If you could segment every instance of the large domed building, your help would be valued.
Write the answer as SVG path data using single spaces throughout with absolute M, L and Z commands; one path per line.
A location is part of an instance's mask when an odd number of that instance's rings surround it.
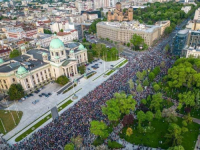
M 22 55 L 18 57 L 12 59 L 8 61 L 4 61 L 4 60 L 0 58 L 0 91 L 7 91 L 12 83 L 20 83 L 26 92 L 32 91 L 38 87 L 51 81 L 51 80 L 55 80 L 60 76 L 64 75 L 70 78 L 74 76 L 78 75 L 77 67 L 84 64 L 88 62 L 87 50 L 81 43 L 72 42 L 65 44 L 59 39 L 55 36 L 51 41 L 48 49 L 42 48 L 41 49 L 40 42 L 37 43 L 37 48 L 26 51 L 26 48 L 22 45 L 21 50 Z

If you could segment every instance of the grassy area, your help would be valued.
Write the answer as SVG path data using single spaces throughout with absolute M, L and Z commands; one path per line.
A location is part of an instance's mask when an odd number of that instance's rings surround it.
M 104 143 L 104 140 L 103 140 L 99 137 L 98 136 L 92 144 L 92 145 L 96 146 L 95 147 Z
M 200 119 L 200 109 L 192 107 L 191 110 L 190 114 L 191 116 L 191 117 L 195 118 Z M 185 106 L 183 107 L 182 108 L 179 112 L 180 113 L 186 115 L 188 114 L 184 111 Z
M 166 149 L 172 145 L 170 145 L 166 143 L 165 144 L 166 138 L 164 137 L 168 132 L 167 128 L 168 130 L 169 123 L 163 120 L 158 120 L 154 119 L 151 123 L 151 127 L 152 125 L 155 129 L 156 130 L 152 133 L 139 133 L 137 129 L 137 124 L 136 120 L 132 127 L 133 131 L 133 133 L 130 137 L 126 136 L 126 129 L 128 128 L 124 128 L 122 134 L 120 134 L 120 137 L 125 139 L 127 141 L 134 144 L 139 145 L 143 144 L 143 145 L 155 148 L 160 147 L 164 149 Z M 199 129 L 200 125 L 195 123 L 192 123 L 187 126 L 187 127 L 189 131 L 183 134 L 183 141 L 181 145 L 186 149 L 184 150 L 190 150 L 194 149 L 195 143 L 197 139 L 199 133 Z M 178 118 L 177 124 L 181 127 L 182 127 L 182 119 L 180 118 Z M 143 126 L 146 126 L 147 124 L 148 123 L 144 123 Z M 161 143 L 160 141 L 162 141 L 162 145 Z
M 1 118 L 2 122 L 0 122 L 0 132 L 4 134 L 7 133 L 16 127 L 19 123 L 22 117 L 23 113 L 24 112 L 18 111 L 10 111 L 0 110 L 0 120 Z M 13 119 L 14 117 L 14 119 L 16 123 L 16 126 L 13 120 Z M 6 130 L 6 133 L 3 127 L 3 126 L 4 124 L 4 126 Z M 12 112 L 12 116 L 11 114 Z M 12 117 L 13 114 L 13 118 Z M 3 125 L 2 124 L 3 121 Z
M 119 142 L 113 141 L 108 141 L 108 148 L 113 149 L 118 149 L 123 148 L 123 145 L 118 143 Z
M 87 75 L 87 79 L 88 79 L 97 73 L 95 71 L 94 73 L 88 76 Z
M 128 60 L 125 60 L 118 65 L 115 65 L 117 66 L 113 68 L 118 68 L 119 68 L 124 65 L 124 64 L 128 62 Z M 114 70 L 110 70 L 110 71 L 105 74 L 108 75 L 109 75 L 113 73 L 114 72 L 116 71 L 113 69 Z
M 31 127 L 15 139 L 16 142 L 18 142 L 27 136 L 43 124 L 51 118 L 53 116 L 50 114 L 48 115 L 37 123 Z M 58 106 L 58 110 L 59 112 L 69 105 L 69 104 L 73 102 L 72 100 L 69 100 L 63 104 L 59 107 Z
M 100 75 L 94 79 L 92 80 L 94 81 L 104 74 L 103 72 L 101 75 Z

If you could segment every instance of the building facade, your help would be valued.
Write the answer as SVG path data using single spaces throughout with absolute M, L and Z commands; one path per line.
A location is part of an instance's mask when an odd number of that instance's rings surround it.
M 76 43 L 70 43 L 66 46 L 65 46 L 61 40 L 56 37 L 53 38 L 48 49 L 41 48 L 41 47 L 38 43 L 37 48 L 26 51 L 26 48 L 22 45 L 21 50 L 22 55 L 11 60 L 4 62 L 2 58 L 0 60 L 0 92 L 6 92 L 9 88 L 12 83 L 17 83 L 21 84 L 25 91 L 28 92 L 34 91 L 38 87 L 44 84 L 56 79 L 60 76 L 64 75 L 69 78 L 73 76 L 78 74 L 77 66 L 88 62 L 87 57 L 87 51 L 82 44 Z M 76 45 L 72 48 L 68 45 Z M 81 57 L 81 60 L 78 58 Z
M 97 37 L 100 38 L 104 38 L 104 39 L 108 38 L 112 41 L 124 43 L 128 43 L 134 34 L 140 35 L 144 40 L 145 43 L 149 46 L 151 46 L 155 40 L 157 40 L 161 35 L 161 28 L 160 26 L 150 25 L 145 25 L 141 24 L 137 21 L 133 21 L 131 22 L 121 22 L 123 23 L 115 22 L 99 22 L 97 25 Z
M 172 46 L 172 54 L 174 55 L 181 56 L 183 48 L 186 46 L 188 35 L 189 31 L 186 29 L 182 30 L 180 30 L 175 36 L 173 39 L 174 40 Z

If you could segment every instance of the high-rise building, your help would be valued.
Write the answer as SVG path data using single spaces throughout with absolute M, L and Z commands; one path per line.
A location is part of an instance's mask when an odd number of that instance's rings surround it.
M 187 42 L 188 36 L 189 31 L 186 29 L 182 30 L 181 30 L 175 35 L 174 40 L 172 46 L 172 54 L 174 55 L 181 56 L 183 48 L 185 47 Z

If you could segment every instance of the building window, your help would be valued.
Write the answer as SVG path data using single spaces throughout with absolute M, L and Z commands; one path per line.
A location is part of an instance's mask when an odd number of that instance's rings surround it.
M 39 73 L 42 75 L 42 72 Z
M 13 82 L 15 82 L 15 78 L 13 78 Z
M 42 78 L 42 82 L 44 80 L 43 76 Z
M 52 53 L 51 53 L 53 57 L 54 55 L 53 51 Z
M 6 82 L 6 80 L 2 80 L 4 81 L 5 84 Z
M 48 72 L 50 72 L 50 68 L 48 68 Z
M 26 79 L 26 82 L 28 82 L 28 79 Z
M 30 87 L 29 83 L 28 85 L 27 85 L 29 89 Z
M 61 54 L 64 55 L 64 53 L 65 52 L 61 51 Z
M 38 73 L 36 75 L 38 78 Z
M 38 78 L 38 82 L 40 82 L 40 80 Z
M 46 73 L 46 70 L 43 71 Z
M 59 54 L 60 53 L 56 52 L 56 56 L 59 56 Z
M 8 89 L 7 85 L 5 85 L 5 88 Z

